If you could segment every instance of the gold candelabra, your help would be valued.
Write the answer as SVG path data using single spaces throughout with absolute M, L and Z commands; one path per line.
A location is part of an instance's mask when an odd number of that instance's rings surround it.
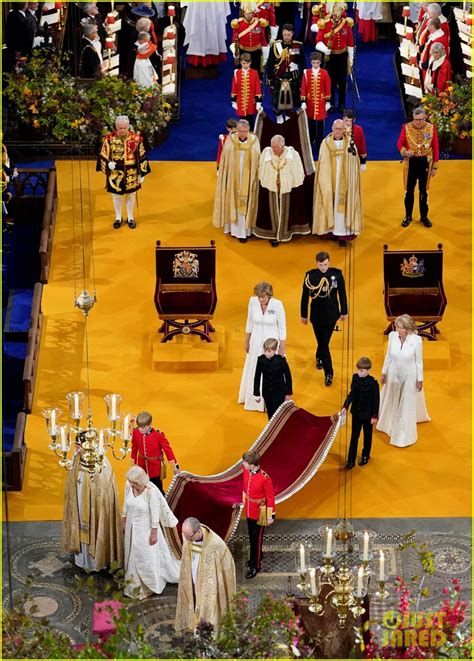
M 104 428 L 94 427 L 90 406 L 86 418 L 86 427 L 81 426 L 81 421 L 84 416 L 84 392 L 74 391 L 66 395 L 69 405 L 69 412 L 73 424 L 62 424 L 59 419 L 63 412 L 59 407 L 43 409 L 42 414 L 46 421 L 47 429 L 50 440 L 48 447 L 59 459 L 59 465 L 68 470 L 72 470 L 75 456 L 79 455 L 80 465 L 92 475 L 102 470 L 104 459 L 107 449 L 111 450 L 113 457 L 117 460 L 123 460 L 129 452 L 134 417 L 129 412 L 121 418 L 120 409 L 122 396 L 116 393 L 104 396 L 107 408 L 107 415 L 110 425 Z

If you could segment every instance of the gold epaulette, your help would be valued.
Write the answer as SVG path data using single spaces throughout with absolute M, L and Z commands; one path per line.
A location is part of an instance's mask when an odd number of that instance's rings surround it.
M 346 25 L 347 23 L 348 27 L 352 28 L 354 24 L 354 20 L 352 18 L 348 17 L 344 20 L 346 20 Z
M 326 26 L 327 20 L 323 18 L 321 18 L 317 21 L 317 25 L 319 29 L 324 29 Z
M 265 28 L 269 25 L 268 21 L 265 19 L 261 18 L 260 21 L 260 27 Z
M 233 29 L 237 29 L 239 26 L 239 20 L 237 19 L 233 19 L 231 22 L 231 28 Z
M 323 4 L 319 3 L 314 6 L 313 6 L 312 10 L 312 14 L 315 15 L 319 14 L 320 13 L 322 8 L 322 5 Z

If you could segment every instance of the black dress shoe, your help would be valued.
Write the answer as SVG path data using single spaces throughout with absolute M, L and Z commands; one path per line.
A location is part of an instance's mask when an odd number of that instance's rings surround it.
M 130 229 L 135 229 L 137 225 L 135 220 L 132 218 L 127 220 L 127 223 Z
M 271 240 L 271 243 L 272 247 L 278 247 L 279 243 L 277 240 Z
M 332 384 L 333 379 L 333 375 L 331 374 L 329 374 L 325 376 L 325 385 L 327 386 L 331 386 Z
M 257 575 L 258 571 L 256 568 L 249 568 L 245 576 L 246 579 L 251 579 L 253 578 Z
M 247 242 L 247 238 L 239 238 L 239 242 L 241 243 L 245 243 Z
M 412 221 L 412 217 L 410 216 L 406 216 L 403 220 L 401 224 L 402 227 L 408 227 L 409 225 Z
M 323 363 L 321 359 L 320 358 L 316 358 L 316 369 L 319 370 L 323 369 Z
M 347 462 L 345 466 L 345 470 L 352 470 L 350 469 L 354 468 L 355 464 L 351 462 Z
M 427 217 L 423 217 L 425 218 L 421 218 L 420 221 L 425 227 L 430 228 L 432 227 L 432 221 Z
M 113 228 L 116 229 L 120 228 L 122 224 L 122 219 L 116 219 L 113 224 Z
M 359 466 L 363 466 L 367 464 L 369 461 L 369 457 L 362 456 L 359 461 L 358 464 Z

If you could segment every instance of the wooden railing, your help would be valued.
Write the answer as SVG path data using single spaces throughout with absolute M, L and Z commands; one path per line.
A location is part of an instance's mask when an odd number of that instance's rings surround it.
M 43 285 L 37 282 L 34 288 L 30 328 L 28 336 L 27 351 L 26 355 L 23 375 L 24 393 L 24 411 L 30 414 L 32 407 L 33 399 L 41 336 L 42 320 L 41 302 Z

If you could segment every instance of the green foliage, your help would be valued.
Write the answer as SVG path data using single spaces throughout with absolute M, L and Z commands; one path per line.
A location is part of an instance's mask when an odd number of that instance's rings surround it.
M 139 131 L 152 144 L 155 136 L 167 126 L 171 116 L 172 106 L 164 100 L 159 84 L 147 89 L 137 86 L 135 82 L 113 76 L 81 83 L 71 76 L 61 55 L 48 53 L 40 50 L 27 62 L 23 62 L 20 70 L 5 75 L 4 97 L 9 101 L 20 123 L 29 126 L 38 131 L 38 136 L 47 141 L 74 142 L 93 145 L 100 137 L 113 128 L 116 116 L 123 114 L 128 115 L 133 129 Z
M 172 658 L 287 658 L 310 657 L 310 650 L 304 646 L 304 633 L 288 601 L 268 594 L 263 597 L 254 617 L 250 617 L 248 611 L 248 595 L 243 591 L 235 595 L 228 613 L 223 618 L 219 632 L 215 634 L 211 625 L 201 622 L 198 628 L 196 636 L 189 636 L 183 649 L 172 649 Z
M 458 76 L 455 81 L 448 86 L 447 90 L 436 95 L 426 93 L 422 99 L 423 105 L 429 119 L 436 127 L 440 136 L 448 145 L 452 145 L 455 138 L 464 139 L 472 139 L 472 81 Z

